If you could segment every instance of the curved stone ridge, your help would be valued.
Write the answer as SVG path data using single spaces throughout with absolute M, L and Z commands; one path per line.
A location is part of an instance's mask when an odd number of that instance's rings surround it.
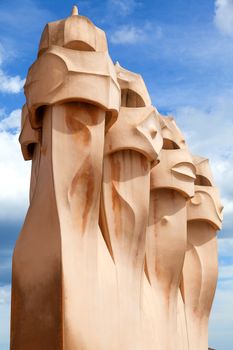
M 109 55 L 105 33 L 85 17 L 80 15 L 75 5 L 69 18 L 46 24 L 39 46 L 38 57 L 29 70 L 25 86 L 26 102 L 22 110 L 21 132 L 19 139 L 24 159 L 31 161 L 30 205 L 14 251 L 12 277 L 11 350 L 208 350 L 208 322 L 217 282 L 217 232 L 222 226 L 222 207 L 218 190 L 215 186 L 208 160 L 190 153 L 184 137 L 172 116 L 162 116 L 153 105 L 142 76 L 120 66 L 118 62 L 114 65 Z

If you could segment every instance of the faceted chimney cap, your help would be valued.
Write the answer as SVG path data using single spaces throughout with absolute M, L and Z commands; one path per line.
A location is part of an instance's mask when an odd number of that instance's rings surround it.
M 46 50 L 53 45 L 59 46 L 75 50 L 82 51 L 92 51 L 103 52 L 108 50 L 106 36 L 103 30 L 97 27 L 87 18 L 78 14 L 78 9 L 75 5 L 72 10 L 71 14 L 68 18 L 54 22 L 51 22 L 46 25 L 41 37 L 38 53 L 38 57 Z
M 122 105 L 128 107 L 141 107 L 150 106 L 151 104 L 151 100 L 147 89 L 143 79 L 141 75 L 127 70 L 120 66 L 119 62 L 116 62 L 115 67 L 115 68 L 117 75 L 118 82 L 121 88 L 122 94 L 122 103 L 125 99 L 135 102 L 134 100 L 136 99 L 136 105 L 127 105 L 127 103 L 123 103 Z
M 196 168 L 197 179 L 198 185 L 210 186 L 214 186 L 214 182 L 211 169 L 210 167 L 209 160 L 206 158 L 199 156 L 193 156 L 193 161 Z
M 179 149 L 186 149 L 187 147 L 183 133 L 181 131 L 177 125 L 173 117 L 169 116 L 164 116 L 160 114 L 159 115 L 161 128 L 164 141 L 164 149 L 172 149 L 173 147 Z

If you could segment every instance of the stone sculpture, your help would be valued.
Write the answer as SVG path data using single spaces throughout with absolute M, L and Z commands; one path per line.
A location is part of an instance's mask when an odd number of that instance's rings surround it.
M 183 275 L 181 289 L 183 295 L 185 315 L 187 320 L 187 330 L 189 342 L 189 350 L 197 349 L 204 350 L 208 349 L 208 321 L 216 287 L 218 270 L 218 260 L 216 230 L 221 229 L 222 215 L 222 207 L 220 200 L 218 189 L 214 185 L 210 167 L 207 159 L 200 157 L 192 157 L 196 167 L 195 196 L 189 200 L 187 210 L 188 222 L 187 229 L 188 233 L 187 240 L 188 241 L 183 270 Z
M 151 170 L 150 195 L 150 210 L 147 234 L 147 242 L 146 257 L 148 276 L 157 301 L 156 310 L 153 311 L 157 317 L 156 327 L 160 336 L 160 349 L 167 349 L 178 348 L 176 339 L 177 327 L 177 306 L 178 291 L 186 248 L 187 234 L 187 226 L 186 203 L 194 194 L 195 168 L 193 164 L 191 155 L 185 145 L 184 139 L 181 133 L 175 124 L 174 120 L 170 118 L 161 118 L 161 123 L 163 139 L 163 148 L 160 153 L 160 163 Z
M 117 63 L 116 68 L 118 80 L 121 88 L 121 105 L 117 121 L 108 131 L 105 138 L 105 153 L 103 175 L 101 222 L 101 228 L 113 259 L 115 263 L 119 297 L 118 302 L 122 329 L 127 329 L 128 324 L 134 325 L 131 340 L 128 334 L 128 343 L 122 343 L 129 349 L 135 341 L 140 342 L 140 325 L 142 297 L 141 293 L 143 284 L 145 253 L 146 231 L 149 207 L 149 191 L 144 190 L 149 188 L 151 166 L 155 164 L 162 145 L 158 115 L 155 109 L 151 106 L 150 99 L 142 78 L 137 75 L 122 68 Z
M 205 159 L 191 156 L 182 134 L 172 117 L 163 117 L 151 103 L 150 97 L 142 77 L 121 67 L 117 62 L 115 66 L 109 56 L 105 33 L 85 17 L 79 15 L 75 6 L 71 16 L 64 20 L 50 23 L 45 27 L 39 46 L 38 57 L 29 70 L 25 85 L 26 104 L 23 108 L 20 142 L 24 160 L 32 160 L 29 209 L 14 251 L 12 278 L 11 350 L 133 350 L 207 349 L 208 319 L 215 290 L 217 274 L 217 255 L 216 232 L 221 226 L 221 206 Z

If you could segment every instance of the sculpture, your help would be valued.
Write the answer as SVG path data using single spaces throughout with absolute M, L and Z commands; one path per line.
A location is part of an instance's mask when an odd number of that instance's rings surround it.
M 103 175 L 101 222 L 101 228 L 113 259 L 116 267 L 118 294 L 118 303 L 122 330 L 121 335 L 128 324 L 134 324 L 132 335 L 132 340 L 128 334 L 123 346 L 130 348 L 132 343 L 140 343 L 140 325 L 142 296 L 141 292 L 143 284 L 146 234 L 149 206 L 149 191 L 144 190 L 149 188 L 150 178 L 150 170 L 153 162 L 155 164 L 162 145 L 158 115 L 151 105 L 147 90 L 141 77 L 124 69 L 118 63 L 116 67 L 118 79 L 122 93 L 121 105 L 117 121 L 108 131 L 105 138 L 105 153 Z
M 154 292 L 154 297 L 157 301 L 154 313 L 157 317 L 156 327 L 160 336 L 160 343 L 159 348 L 166 349 L 178 348 L 176 339 L 177 331 L 177 306 L 178 291 L 186 248 L 187 234 L 187 225 L 186 206 L 187 200 L 193 196 L 194 187 L 195 171 L 191 156 L 184 142 L 184 138 L 179 130 L 176 126 L 174 120 L 170 118 L 161 118 L 161 123 L 163 138 L 163 148 L 160 153 L 160 163 L 151 171 L 150 196 L 150 210 L 147 234 L 147 244 L 146 255 L 147 269 L 150 282 Z
M 221 229 L 222 215 L 222 207 L 220 200 L 218 189 L 214 187 L 213 180 L 209 164 L 207 159 L 200 157 L 194 157 L 193 160 L 196 167 L 195 196 L 190 199 L 187 212 L 188 220 L 187 230 L 188 232 L 188 244 L 184 262 L 182 284 L 181 289 L 185 306 L 185 313 L 187 321 L 187 330 L 189 342 L 189 350 L 197 349 L 204 350 L 208 348 L 208 320 L 213 300 L 217 282 L 218 266 L 218 260 L 216 230 Z
M 193 256 L 189 250 L 195 246 L 194 238 L 196 227 L 192 218 L 197 214 L 193 207 L 199 199 L 198 186 L 204 184 L 201 163 L 191 156 L 181 133 L 172 117 L 164 117 L 153 107 L 142 77 L 121 67 L 119 63 L 114 66 L 109 56 L 105 33 L 85 17 L 79 15 L 75 6 L 69 18 L 47 24 L 42 35 L 37 59 L 29 70 L 25 86 L 26 103 L 22 111 L 22 121 L 20 139 L 22 152 L 25 160 L 32 160 L 29 209 L 14 251 L 12 281 L 11 350 L 117 350 L 121 349 L 148 350 L 168 350 L 176 348 L 195 349 L 188 344 L 197 344 L 198 329 L 193 335 L 193 324 L 197 325 L 197 320 L 192 316 L 199 285 L 193 285 L 189 278 Z M 216 255 L 216 245 L 211 238 L 220 227 L 221 220 L 220 207 L 216 204 L 219 215 L 217 224 L 212 218 L 206 218 L 205 205 L 198 207 L 198 218 L 202 215 L 209 224 L 199 224 L 210 244 L 197 254 L 205 254 L 205 269 L 209 271 L 209 251 L 213 245 Z M 216 281 L 215 274 L 202 284 L 211 288 L 207 306 L 201 306 L 201 313 L 209 314 Z M 201 350 L 207 347 L 207 316 L 201 327 L 204 332 Z M 212 195 L 213 189 L 208 187 L 203 191 Z M 198 265 L 194 273 L 201 274 Z M 190 322 L 187 327 L 184 321 L 185 317 Z

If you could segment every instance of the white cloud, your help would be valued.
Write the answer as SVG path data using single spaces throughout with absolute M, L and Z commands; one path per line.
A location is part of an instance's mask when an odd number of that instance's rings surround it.
M 218 242 L 218 246 L 219 256 L 223 258 L 226 257 L 231 257 L 233 260 L 233 238 L 229 239 L 219 239 Z M 233 272 L 232 274 L 232 279 L 233 277 Z
M 126 1 L 122 0 L 109 0 L 108 2 L 110 7 L 114 9 L 118 14 L 122 16 L 126 16 L 133 12 L 135 8 L 138 4 L 135 0 L 130 0 Z
M 229 91 L 229 94 L 221 97 L 217 97 L 213 98 L 212 104 L 209 104 L 202 109 L 190 106 L 179 107 L 174 110 L 174 113 L 177 118 L 178 124 L 186 134 L 190 148 L 195 153 L 211 158 L 211 162 L 215 172 L 216 180 L 229 190 L 229 182 L 226 187 L 224 184 L 228 178 L 227 176 L 230 170 L 230 177 L 233 178 L 233 171 L 231 171 L 231 160 L 233 157 L 232 138 L 233 130 L 233 91 Z
M 0 313 L 1 317 L 0 338 L 0 346 L 2 350 L 7 350 L 9 349 L 10 329 L 10 306 L 11 292 L 11 288 L 10 284 L 5 286 L 1 286 L 0 289 Z
M 25 162 L 22 156 L 18 139 L 19 134 L 17 129 L 20 123 L 20 110 L 11 111 L 9 117 L 5 118 L 0 121 L 0 172 L 1 176 L 0 187 L 0 220 L 21 220 L 25 212 L 28 205 L 29 179 L 30 177 L 30 162 Z M 15 133 L 11 133 L 13 127 Z
M 19 109 L 15 110 L 13 110 L 8 117 L 6 117 L 1 120 L 0 121 L 0 131 L 7 131 L 11 129 L 16 129 L 18 132 L 20 128 L 21 116 L 21 110 Z
M 220 266 L 219 269 L 219 278 L 224 279 L 232 279 L 233 281 L 233 265 L 228 265 L 224 266 Z
M 212 105 L 207 104 L 207 106 L 201 109 L 191 106 L 177 107 L 172 114 L 176 116 L 177 123 L 184 133 L 191 151 L 194 154 L 200 155 L 210 159 L 210 163 L 216 184 L 220 189 L 223 204 L 225 207 L 224 214 L 223 231 L 220 235 L 220 237 L 225 237 L 229 236 L 233 237 L 233 233 L 231 229 L 233 226 L 233 166 L 233 149 L 232 145 L 233 125 L 233 91 L 230 91 L 223 96 L 215 97 L 212 102 Z
M 233 338 L 232 328 L 233 322 L 233 305 L 232 301 L 233 281 L 233 239 L 218 239 L 219 260 L 220 260 L 218 284 L 214 301 L 211 313 L 209 329 L 209 334 L 210 344 L 214 349 L 223 350 L 232 350 Z M 231 264 L 228 263 L 230 257 Z
M 21 79 L 19 75 L 15 76 L 12 77 L 3 72 L 4 71 L 0 69 L 0 92 L 9 93 L 19 93 L 22 89 L 24 85 L 25 81 L 25 79 Z
M 224 33 L 229 35 L 233 35 L 233 0 L 216 0 L 215 3 L 215 15 L 214 20 L 216 25 L 220 31 Z
M 138 27 L 134 25 L 124 25 L 120 27 L 114 32 L 110 35 L 110 41 L 114 44 L 138 44 L 138 43 L 147 41 L 149 38 L 160 39 L 162 35 L 162 31 L 161 27 L 153 27 L 150 22 L 145 23 L 142 27 Z
M 25 79 L 20 79 L 22 78 L 18 75 L 15 76 L 11 76 L 4 72 L 4 69 L 3 71 L 2 66 L 4 62 L 4 60 L 6 60 L 7 55 L 2 45 L 0 43 L 0 92 L 3 93 L 10 93 L 15 94 L 21 92 L 25 82 Z
M 132 44 L 137 43 L 144 40 L 146 36 L 145 37 L 145 32 L 141 29 L 134 26 L 130 26 L 126 25 L 121 27 L 113 33 L 110 37 L 110 41 L 115 44 Z
M 225 281 L 218 284 L 218 285 L 211 314 L 209 329 L 209 333 L 210 343 L 209 345 L 215 349 L 222 350 L 232 350 L 233 338 L 232 326 L 233 324 L 233 305 L 232 300 L 233 280 L 228 280 L 230 281 Z
M 9 285 L 5 285 L 7 286 L 1 286 L 0 289 L 0 304 L 8 304 L 10 303 L 11 295 L 11 286 Z

